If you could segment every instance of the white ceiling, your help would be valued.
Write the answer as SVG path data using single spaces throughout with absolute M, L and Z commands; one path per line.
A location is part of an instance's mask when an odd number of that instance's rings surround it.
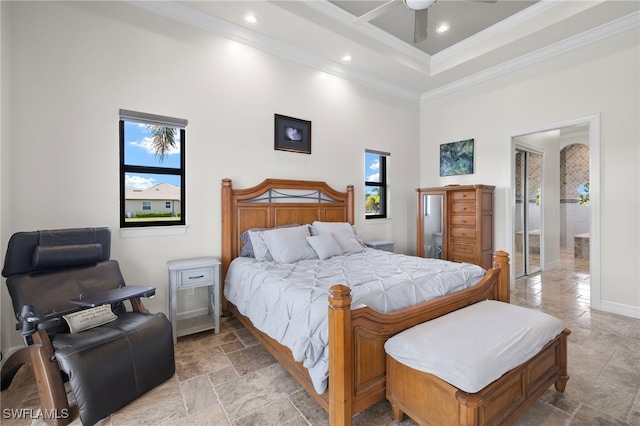
M 204 1 L 167 0 L 163 1 L 129 1 L 134 5 L 199 28 L 310 66 L 410 100 L 423 101 L 461 89 L 633 28 L 640 26 L 640 0 L 542 0 L 538 1 L 500 0 L 494 3 L 468 0 L 439 0 L 430 11 L 430 21 L 448 13 L 452 28 L 449 37 L 453 37 L 454 42 L 439 42 L 434 33 L 418 46 L 404 40 L 412 31 L 412 13 L 402 5 L 393 8 L 392 12 L 369 23 L 354 23 L 354 19 L 365 11 L 386 2 L 353 0 L 349 1 L 307 0 L 271 1 Z M 248 12 L 256 15 L 260 22 L 253 25 L 246 23 L 243 18 Z M 353 58 L 348 64 L 340 60 L 346 53 Z

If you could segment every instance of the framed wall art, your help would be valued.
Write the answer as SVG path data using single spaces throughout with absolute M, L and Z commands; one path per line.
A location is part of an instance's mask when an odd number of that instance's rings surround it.
M 277 114 L 275 114 L 275 134 L 274 149 L 279 150 L 302 153 L 311 154 L 311 121 L 304 120 Z
M 440 145 L 440 176 L 446 176 L 472 174 L 474 173 L 474 139 L 464 140 Z

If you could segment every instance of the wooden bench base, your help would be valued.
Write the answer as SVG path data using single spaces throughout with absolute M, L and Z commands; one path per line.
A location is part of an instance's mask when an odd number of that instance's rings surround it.
M 469 426 L 510 424 L 553 384 L 559 392 L 563 392 L 569 377 L 567 373 L 567 337 L 571 333 L 567 328 L 551 341 L 536 355 L 528 361 L 513 369 L 477 393 L 466 393 L 431 374 L 419 371 L 400 363 L 387 355 L 387 399 L 392 403 L 393 417 L 396 421 L 402 421 L 405 413 L 420 425 L 444 426 L 449 425 Z

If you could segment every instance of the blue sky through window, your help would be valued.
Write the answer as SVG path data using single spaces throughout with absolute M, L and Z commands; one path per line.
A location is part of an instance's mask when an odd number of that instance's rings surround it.
M 162 163 L 150 148 L 152 132 L 147 127 L 147 125 L 134 122 L 125 121 L 124 126 L 125 148 L 125 165 L 160 167 L 180 169 L 180 131 L 176 128 L 175 137 L 176 147 L 164 157 Z M 129 172 L 125 174 L 125 188 L 145 189 L 161 183 L 167 183 L 175 186 L 180 187 L 180 175 L 148 174 L 138 174 Z
M 365 153 L 365 180 L 372 182 L 380 182 L 380 177 L 379 173 L 380 171 L 380 155 L 377 154 Z

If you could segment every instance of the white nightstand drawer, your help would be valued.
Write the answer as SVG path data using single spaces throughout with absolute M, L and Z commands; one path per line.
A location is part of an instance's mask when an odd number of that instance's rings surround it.
M 205 284 L 211 284 L 213 281 L 213 268 L 202 268 L 200 269 L 195 269 L 179 271 L 178 278 L 178 288 L 183 288 L 202 285 Z

